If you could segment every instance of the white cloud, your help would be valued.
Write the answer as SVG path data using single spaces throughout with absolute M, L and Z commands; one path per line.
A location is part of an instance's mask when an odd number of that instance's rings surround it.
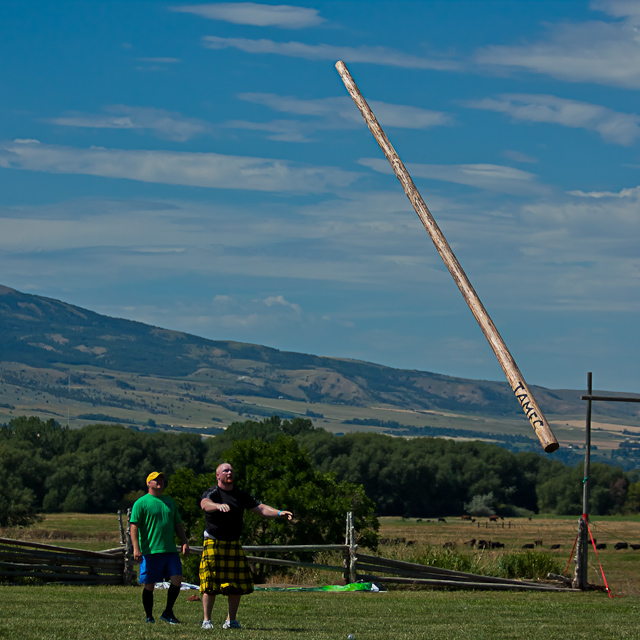
M 600 191 L 586 192 L 578 190 L 568 192 L 569 194 L 577 197 L 598 199 L 607 198 L 614 198 L 618 199 L 625 198 L 633 198 L 640 201 L 640 187 L 624 189 L 618 192 Z
M 203 202 L 77 201 L 30 207 L 0 208 L 0 268 L 6 284 L 19 288 L 32 281 L 59 288 L 62 281 L 71 290 L 92 281 L 117 290 L 124 278 L 161 282 L 163 278 L 182 279 L 197 288 L 207 281 L 218 296 L 197 292 L 209 302 L 201 308 L 193 308 L 193 318 L 168 308 L 172 320 L 164 325 L 196 331 L 196 316 L 210 319 L 211 336 L 234 325 L 258 327 L 265 317 L 294 323 L 307 318 L 307 313 L 328 314 L 330 309 L 305 310 L 310 290 L 351 293 L 384 299 L 418 292 L 432 300 L 433 313 L 451 313 L 450 301 L 458 295 L 438 255 L 402 191 L 398 187 L 388 192 L 361 193 L 353 191 L 303 206 L 285 201 L 258 211 L 254 207 Z M 571 195 L 553 193 L 522 202 L 488 200 L 477 193 L 451 201 L 422 190 L 426 201 L 490 313 L 518 308 L 536 311 L 617 309 L 638 312 L 637 284 L 640 280 L 638 251 L 640 188 L 620 192 Z M 249 281 L 252 292 L 239 303 L 230 287 Z M 342 320 L 353 320 L 383 311 L 353 308 Z
M 247 2 L 241 2 L 227 3 L 222 2 L 214 4 L 192 5 L 172 7 L 171 10 L 176 12 L 191 13 L 205 18 L 239 24 L 263 27 L 278 27 L 288 29 L 295 29 L 321 26 L 325 21 L 316 9 L 285 5 L 270 5 Z
M 113 129 L 151 130 L 162 137 L 176 141 L 186 141 L 197 135 L 208 132 L 211 128 L 207 122 L 192 118 L 185 118 L 181 114 L 154 108 L 131 107 L 124 105 L 112 105 L 104 108 L 105 114 L 93 114 L 71 113 L 61 117 L 48 119 L 47 122 L 61 126 L 86 128 Z
M 301 313 L 301 308 L 298 304 L 292 303 L 286 300 L 281 294 L 277 296 L 270 296 L 265 299 L 264 303 L 267 307 L 271 307 L 275 305 L 279 305 L 291 309 L 297 313 Z
M 89 175 L 136 180 L 145 182 L 213 188 L 292 192 L 323 192 L 336 188 L 346 187 L 359 177 L 358 173 L 344 171 L 336 167 L 304 166 L 283 160 L 205 153 L 110 149 L 95 147 L 83 149 L 62 146 L 41 144 L 36 142 L 22 143 L 16 141 L 0 143 L 0 167 L 52 173 Z
M 473 164 L 441 165 L 419 164 L 406 164 L 407 171 L 414 177 L 445 181 L 508 194 L 524 194 L 543 193 L 549 189 L 537 183 L 535 174 L 509 167 L 490 164 Z M 388 162 L 382 159 L 364 158 L 359 160 L 360 164 L 368 167 L 378 172 L 388 174 L 393 172 Z
M 250 299 L 242 296 L 216 295 L 210 305 L 198 305 L 191 308 L 184 308 L 180 310 L 180 326 L 189 326 L 196 332 L 204 327 L 209 331 L 219 333 L 221 329 L 237 331 L 239 329 L 259 328 L 263 330 L 271 330 L 280 328 L 284 325 L 297 325 L 306 319 L 302 312 L 300 305 L 288 302 L 282 295 L 272 296 L 265 299 Z
M 623 19 L 614 22 L 592 21 L 574 24 L 557 24 L 548 26 L 548 38 L 539 42 L 522 45 L 485 47 L 476 52 L 474 59 L 477 64 L 497 67 L 518 68 L 572 82 L 590 82 L 633 89 L 640 88 L 640 36 L 636 25 L 640 23 L 638 1 L 629 2 L 621 0 L 604 0 L 592 3 L 592 7 L 606 12 L 614 17 Z
M 448 60 L 433 59 L 407 54 L 400 51 L 383 47 L 374 47 L 362 46 L 358 48 L 323 44 L 311 45 L 299 42 L 279 42 L 265 39 L 255 40 L 240 38 L 226 38 L 215 36 L 203 36 L 203 46 L 212 49 L 236 48 L 247 53 L 260 54 L 267 53 L 291 57 L 315 60 L 330 60 L 334 62 L 342 60 L 348 63 L 358 62 L 406 68 L 443 70 L 447 71 L 458 70 L 461 66 L 456 62 Z
M 345 96 L 310 100 L 305 100 L 292 96 L 282 96 L 274 94 L 260 93 L 241 93 L 238 97 L 243 100 L 263 105 L 277 111 L 297 115 L 312 116 L 342 120 L 354 125 L 362 125 L 362 116 L 349 97 Z M 450 124 L 452 120 L 451 116 L 443 112 L 433 111 L 411 106 L 386 103 L 386 102 L 372 100 L 368 102 L 382 126 L 416 129 L 424 129 L 435 126 Z
M 266 122 L 251 122 L 239 120 L 225 122 L 225 127 L 266 132 L 271 140 L 301 143 L 314 141 L 313 134 L 319 131 L 333 129 L 356 128 L 363 126 L 362 116 L 348 96 L 341 97 L 305 100 L 290 96 L 262 93 L 244 93 L 237 96 L 242 100 L 262 105 L 279 112 L 308 117 L 306 121 L 294 120 L 277 120 Z M 435 126 L 450 125 L 453 119 L 446 113 L 427 110 L 410 106 L 391 104 L 379 101 L 369 101 L 370 105 L 383 126 L 394 128 L 424 129 Z
M 599 10 L 604 12 L 612 16 L 620 18 L 627 18 L 635 24 L 640 23 L 640 5 L 637 0 L 593 0 L 590 5 L 592 9 Z
M 536 164 L 540 161 L 535 158 L 521 152 L 513 150 L 503 150 L 503 155 L 509 159 L 519 163 Z
M 631 145 L 640 133 L 640 117 L 635 114 L 620 113 L 599 105 L 560 98 L 551 95 L 505 94 L 496 99 L 491 98 L 466 102 L 467 107 L 488 110 L 507 114 L 515 120 L 550 123 L 575 128 L 581 128 L 598 132 L 605 141 L 623 145 Z
M 216 205 L 214 200 L 207 203 L 83 200 L 30 207 L 0 207 L 0 273 L 17 274 L 30 281 L 39 273 L 48 279 L 68 282 L 95 278 L 116 285 L 128 273 L 144 274 L 152 278 L 204 277 L 212 281 L 227 281 L 232 278 L 245 278 L 253 282 L 274 280 L 267 290 L 277 290 L 277 280 L 346 283 L 369 286 L 387 282 L 424 280 L 432 277 L 430 264 L 438 260 L 437 255 L 423 256 L 428 237 L 414 233 L 418 222 L 403 193 L 359 193 L 348 190 L 346 199 L 332 197 L 304 207 L 280 199 L 276 208 L 257 209 L 252 206 Z M 293 313 L 299 312 L 292 294 L 284 291 L 260 298 L 260 305 Z M 406 274 L 407 260 L 416 257 L 411 264 L 426 267 L 426 275 L 420 268 Z M 214 301 L 221 308 L 229 301 L 222 297 Z M 442 199 L 433 204 L 437 211 Z
M 294 120 L 276 120 L 268 122 L 254 122 L 238 120 L 226 121 L 225 126 L 229 128 L 266 132 L 268 139 L 275 141 L 298 143 L 306 143 L 314 140 L 309 136 L 321 127 L 316 124 L 314 125 Z

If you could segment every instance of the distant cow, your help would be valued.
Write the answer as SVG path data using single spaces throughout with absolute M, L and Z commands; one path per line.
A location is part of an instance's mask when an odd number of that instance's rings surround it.
M 492 549 L 497 548 L 504 548 L 504 543 L 498 542 L 497 541 L 495 542 L 491 541 L 493 542 L 490 542 L 490 546 Z
M 537 546 L 542 546 L 543 542 L 542 540 L 534 540 L 534 545 Z
M 617 550 L 628 549 L 628 543 L 624 542 L 619 542 L 615 544 L 614 547 Z
M 454 542 L 446 542 L 443 544 L 443 548 L 448 549 L 454 549 L 456 545 L 455 544 Z
M 476 539 L 471 539 L 471 540 L 464 542 L 464 546 L 468 546 L 471 547 L 475 546 L 476 542 Z
M 469 521 L 471 520 L 471 516 L 469 515 L 462 515 L 461 518 L 463 520 Z
M 597 549 L 595 550 L 603 550 L 607 548 L 607 543 L 597 543 L 595 548 Z
M 489 516 L 489 521 L 492 522 L 497 522 L 498 520 L 498 516 L 496 515 L 493 515 Z
M 438 520 L 438 522 L 441 522 L 446 523 L 446 519 L 441 517 L 439 517 Z
M 523 544 L 522 549 L 534 549 L 534 547 L 535 545 L 531 543 L 528 543 L 524 545 Z
M 559 544 L 553 544 L 555 545 L 551 545 L 550 548 L 552 550 L 556 550 L 561 548 L 561 545 Z
M 477 541 L 477 547 L 480 549 L 489 549 L 491 544 L 490 541 L 484 540 L 483 541 L 482 539 Z
M 634 550 L 639 550 L 640 548 L 640 544 L 630 544 L 630 547 Z

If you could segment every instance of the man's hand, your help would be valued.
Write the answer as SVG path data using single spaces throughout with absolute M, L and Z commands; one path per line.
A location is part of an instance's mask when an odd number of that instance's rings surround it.
M 292 520 L 293 516 L 292 512 L 281 510 L 279 513 L 278 517 L 285 517 L 290 521 Z
M 185 557 L 190 553 L 190 549 L 188 543 L 186 542 L 182 544 L 182 553 L 183 557 Z
M 143 557 L 142 554 L 139 549 L 137 550 L 134 549 L 133 554 L 133 558 L 136 563 L 141 563 Z
M 217 506 L 217 510 L 221 512 L 229 512 L 230 510 L 230 506 L 227 504 L 222 503 L 218 503 Z

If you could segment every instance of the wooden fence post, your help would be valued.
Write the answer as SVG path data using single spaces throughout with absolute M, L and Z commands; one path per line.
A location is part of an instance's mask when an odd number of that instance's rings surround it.
M 357 582 L 357 547 L 353 512 L 348 512 L 349 536 L 349 582 L 353 583 Z
M 120 537 L 119 539 L 120 545 L 125 545 L 125 533 L 123 523 L 122 515 L 122 511 L 118 509 L 117 513 L 119 524 L 119 533 Z
M 578 535 L 575 558 L 575 569 L 574 578 L 571 585 L 575 589 L 585 590 L 588 588 L 587 575 L 588 564 L 585 560 L 588 552 L 588 533 L 586 519 L 580 518 L 578 528 Z
M 345 584 L 349 584 L 349 580 L 350 576 L 349 574 L 350 566 L 350 534 L 349 517 L 349 513 L 347 513 L 346 516 L 345 544 L 345 549 L 344 553 L 343 566 L 344 568 L 343 577 Z
M 130 507 L 127 511 L 127 526 L 125 538 L 124 564 L 123 571 L 123 585 L 128 586 L 132 583 L 134 572 L 133 551 L 133 547 L 131 539 L 131 532 L 130 523 L 131 511 Z

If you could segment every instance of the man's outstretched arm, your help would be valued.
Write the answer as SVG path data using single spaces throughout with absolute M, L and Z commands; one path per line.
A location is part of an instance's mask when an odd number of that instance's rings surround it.
M 264 504 L 260 504 L 249 510 L 265 517 L 270 518 L 286 517 L 290 522 L 293 516 L 292 512 L 284 510 L 279 510 Z

